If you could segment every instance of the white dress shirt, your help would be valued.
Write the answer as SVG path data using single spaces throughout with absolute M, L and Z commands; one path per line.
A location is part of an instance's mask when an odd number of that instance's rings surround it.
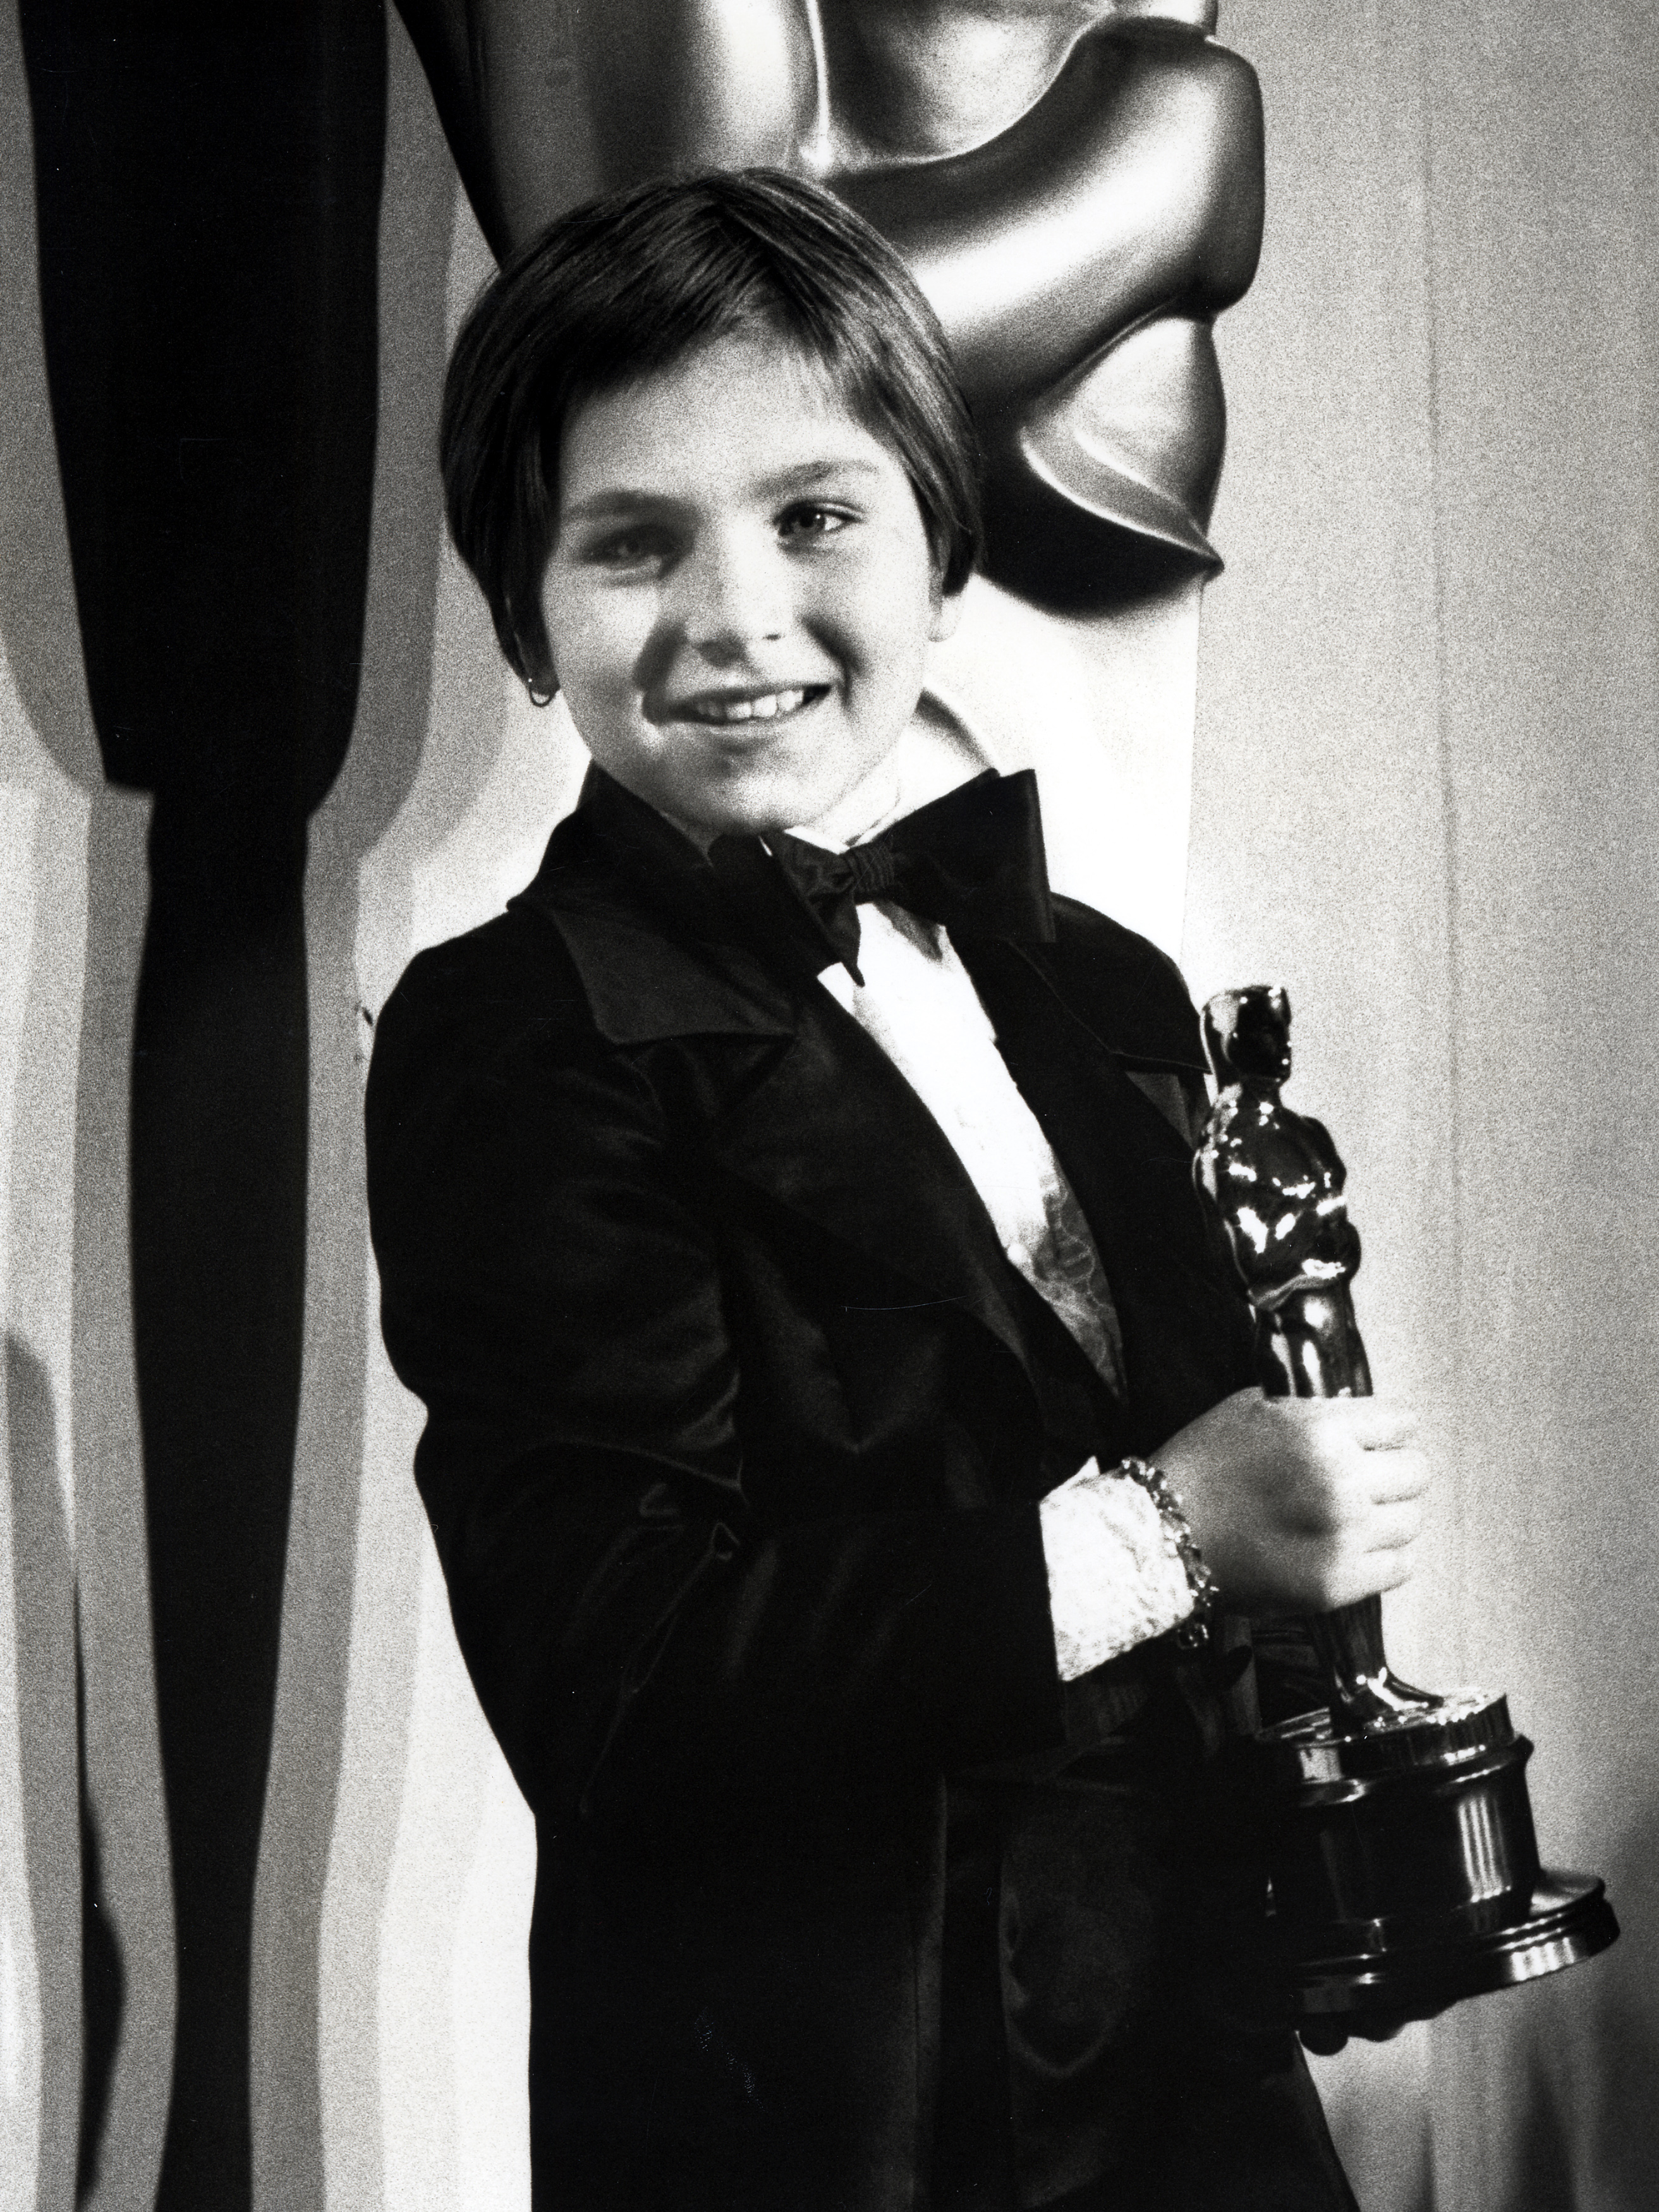
M 819 981 L 884 1052 L 933 1116 L 983 1200 L 1010 1261 L 1054 1310 L 1109 1387 L 1121 1395 L 1125 1386 L 1121 1331 L 1106 1278 L 1084 1215 L 1041 1128 L 1001 1058 L 992 1023 L 945 930 L 884 902 L 860 906 L 861 988 L 840 964 L 824 970 Z M 1089 1463 L 1039 1503 L 1058 1668 L 1062 1680 L 1075 1679 L 1133 1646 L 1176 1626 L 1194 1608 L 1185 1570 L 1152 1498 L 1130 1476 Z

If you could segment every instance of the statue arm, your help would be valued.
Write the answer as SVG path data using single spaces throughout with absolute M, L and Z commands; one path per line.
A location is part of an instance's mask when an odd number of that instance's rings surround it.
M 1255 75 L 1240 58 L 1186 31 L 1108 24 L 1079 41 L 1054 84 L 1021 119 L 986 144 L 944 160 L 836 177 L 836 188 L 898 246 L 946 326 L 975 400 L 981 406 L 1013 404 L 1079 367 L 1131 326 L 1166 310 L 1208 318 L 1242 295 L 1255 271 L 1262 221 L 1262 118 Z

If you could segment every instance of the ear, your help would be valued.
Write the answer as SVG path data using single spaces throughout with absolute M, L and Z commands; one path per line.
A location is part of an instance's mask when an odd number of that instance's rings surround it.
M 931 641 L 941 642 L 953 635 L 958 624 L 962 610 L 963 594 L 960 591 L 946 595 L 936 584 L 933 596 L 933 609 L 928 634 Z

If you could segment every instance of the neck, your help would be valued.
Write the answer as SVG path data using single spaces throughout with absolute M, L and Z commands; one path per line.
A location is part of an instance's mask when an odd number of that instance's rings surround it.
M 930 695 L 924 695 L 897 744 L 874 769 L 811 823 L 790 826 L 792 833 L 832 849 L 846 849 L 997 764 L 975 735 Z

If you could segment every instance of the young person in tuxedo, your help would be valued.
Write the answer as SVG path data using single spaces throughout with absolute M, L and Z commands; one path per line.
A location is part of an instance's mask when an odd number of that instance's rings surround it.
M 441 439 L 453 533 L 489 599 L 506 655 L 539 698 L 561 687 L 595 765 L 534 881 L 495 922 L 416 960 L 380 1019 L 368 1098 L 370 1200 L 388 1349 L 429 1412 L 416 1462 L 465 1658 L 538 1826 L 530 2079 L 535 2203 L 587 2212 L 1104 2212 L 1352 2204 L 1293 2038 L 1250 2024 L 1219 1969 L 1249 1868 L 1210 1777 L 1252 1698 L 1245 1616 L 1342 1603 L 1405 1577 L 1425 1475 L 1405 1416 L 1381 1401 L 1267 1402 L 1251 1387 L 1249 1316 L 1191 1193 L 1190 1147 L 1204 1097 L 1196 1022 L 1174 968 L 1144 940 L 1048 890 L 1034 779 L 984 775 L 964 736 L 921 697 L 926 647 L 951 623 L 978 543 L 972 433 L 932 314 L 876 234 L 811 185 L 757 171 L 641 188 L 563 217 L 489 287 L 456 345 Z

